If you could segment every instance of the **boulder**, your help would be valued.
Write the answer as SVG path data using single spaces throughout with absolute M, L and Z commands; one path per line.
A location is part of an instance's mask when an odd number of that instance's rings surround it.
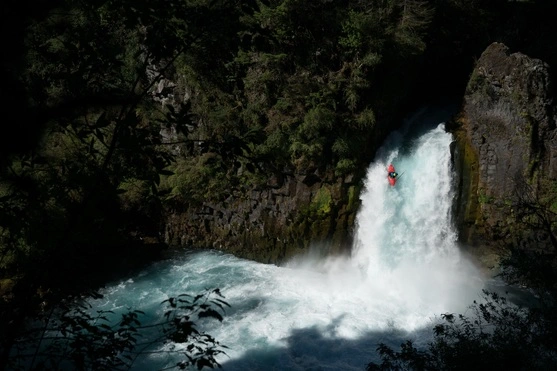
M 557 147 L 556 108 L 551 83 L 549 66 L 542 61 L 519 53 L 511 53 L 508 47 L 500 43 L 493 43 L 487 47 L 478 60 L 467 85 L 461 112 L 457 118 L 455 127 L 456 141 L 453 147 L 454 161 L 458 175 L 459 192 L 455 208 L 462 241 L 472 245 L 495 246 L 499 240 L 509 238 L 512 227 L 513 208 L 518 192 L 523 192 L 526 185 L 537 197 L 555 191 L 557 176 Z

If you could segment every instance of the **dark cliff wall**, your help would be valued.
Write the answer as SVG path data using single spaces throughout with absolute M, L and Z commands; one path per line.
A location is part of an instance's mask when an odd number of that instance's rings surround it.
M 507 237 L 512 229 L 512 206 L 521 184 L 527 184 L 538 194 L 554 192 L 557 179 L 557 138 L 555 106 L 549 67 L 546 63 L 519 53 L 511 53 L 508 47 L 500 43 L 493 43 L 483 53 L 477 62 L 469 81 L 464 98 L 462 110 L 457 120 L 455 151 L 455 162 L 459 175 L 459 193 L 456 207 L 462 240 L 473 245 L 491 245 Z
M 213 248 L 229 252 L 241 257 L 267 263 L 279 263 L 310 248 L 310 243 L 314 244 L 323 254 L 340 253 L 348 250 L 351 244 L 352 227 L 359 202 L 358 198 L 359 186 L 348 179 L 338 179 L 331 183 L 315 174 L 290 176 L 283 179 L 273 179 L 266 189 L 255 189 L 246 194 L 233 193 L 224 202 L 216 204 L 205 203 L 202 207 L 183 210 L 176 210 L 168 217 L 165 238 L 170 245 L 203 248 Z

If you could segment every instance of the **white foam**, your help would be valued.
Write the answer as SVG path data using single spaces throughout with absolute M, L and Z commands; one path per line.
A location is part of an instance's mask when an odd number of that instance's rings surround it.
M 456 234 L 450 220 L 450 209 L 454 198 L 450 165 L 449 145 L 452 139 L 439 125 L 409 143 L 403 132 L 392 135 L 368 169 L 365 190 L 361 196 L 362 206 L 357 218 L 357 232 L 352 257 L 319 259 L 308 257 L 295 259 L 284 267 L 260 264 L 213 252 L 188 255 L 187 259 L 156 267 L 148 274 L 107 290 L 107 299 L 113 308 L 128 306 L 143 308 L 160 313 L 160 302 L 168 297 L 185 292 L 194 294 L 206 288 L 219 287 L 230 305 L 223 322 L 209 321 L 203 323 L 202 328 L 228 347 L 227 355 L 219 358 L 226 370 L 289 369 L 363 369 L 366 363 L 374 359 L 373 351 L 381 340 L 404 339 L 432 326 L 431 321 L 435 315 L 462 310 L 477 297 L 483 283 L 478 271 L 461 256 L 456 245 Z M 147 369 L 172 364 L 172 360 L 153 357 L 139 362 L 136 369 Z M 392 162 L 401 176 L 395 187 L 390 187 L 386 178 L 386 167 Z

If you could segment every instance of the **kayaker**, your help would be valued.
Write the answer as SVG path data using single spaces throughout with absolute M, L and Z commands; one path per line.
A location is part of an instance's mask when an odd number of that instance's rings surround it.
M 389 174 L 389 178 L 390 177 L 393 179 L 397 179 L 395 178 L 399 175 L 398 174 L 397 172 L 390 172 Z

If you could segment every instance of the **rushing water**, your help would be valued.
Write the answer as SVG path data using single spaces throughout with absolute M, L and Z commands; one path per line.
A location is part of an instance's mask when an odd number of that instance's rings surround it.
M 441 116 L 425 111 L 411 119 L 406 127 L 390 136 L 369 167 L 360 211 L 357 218 L 357 231 L 352 256 L 343 258 L 313 259 L 308 257 L 295 259 L 283 267 L 262 264 L 211 251 L 186 253 L 168 261 L 158 263 L 135 277 L 107 288 L 104 298 L 95 303 L 96 308 L 116 311 L 131 308 L 146 311 L 146 322 L 162 315 L 164 308 L 159 304 L 168 297 L 184 293 L 196 294 L 207 288 L 219 288 L 230 305 L 222 322 L 208 321 L 201 323 L 203 329 L 229 348 L 219 360 L 225 370 L 363 370 L 368 362 L 377 359 L 375 350 L 379 342 L 397 345 L 405 339 L 412 339 L 418 344 L 427 341 L 433 321 L 438 314 L 449 312 L 464 312 L 467 306 L 478 297 L 484 283 L 480 273 L 460 254 L 456 242 L 456 233 L 451 221 L 451 206 L 454 199 L 449 147 L 452 138 L 444 129 Z M 153 370 L 170 366 L 177 361 L 160 355 L 152 355 L 135 362 L 135 369 Z M 388 186 L 385 168 L 392 162 L 401 175 L 395 187 Z

